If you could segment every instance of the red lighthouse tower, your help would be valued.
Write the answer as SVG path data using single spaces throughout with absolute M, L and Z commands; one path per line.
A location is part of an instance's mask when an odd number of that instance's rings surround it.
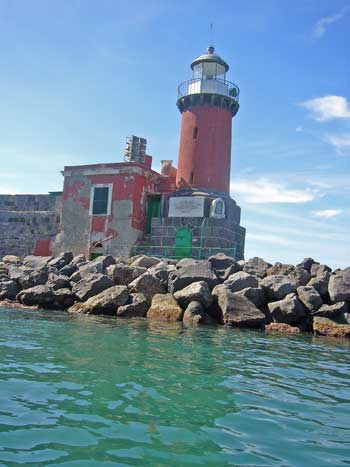
M 207 52 L 192 62 L 191 67 L 193 71 L 193 76 L 191 80 L 181 83 L 178 88 L 178 96 L 177 105 L 182 115 L 177 177 L 176 181 L 178 189 L 185 188 L 203 189 L 216 192 L 229 193 L 230 181 L 231 150 L 232 118 L 239 109 L 238 97 L 240 89 L 225 78 L 230 66 L 221 57 L 214 53 L 214 47 L 209 46 Z

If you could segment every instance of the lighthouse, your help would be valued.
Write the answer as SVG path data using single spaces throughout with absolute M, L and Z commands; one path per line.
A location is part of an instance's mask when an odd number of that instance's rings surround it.
M 178 188 L 193 188 L 210 190 L 228 194 L 230 185 L 231 147 L 232 119 L 236 114 L 239 108 L 239 87 L 227 80 L 226 76 L 230 66 L 216 53 L 214 47 L 210 46 L 205 53 L 191 63 L 192 78 L 181 83 L 178 88 L 178 96 L 177 105 L 181 113 L 181 129 L 176 184 Z

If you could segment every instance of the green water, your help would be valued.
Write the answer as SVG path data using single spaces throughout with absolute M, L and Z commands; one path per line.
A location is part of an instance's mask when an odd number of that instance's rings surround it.
M 140 466 L 144 467 L 231 466 L 286 466 L 314 467 L 350 465 L 350 402 L 349 348 L 347 343 L 317 339 L 310 336 L 285 337 L 254 332 L 211 327 L 190 328 L 179 325 L 161 325 L 148 322 L 74 316 L 59 312 L 41 312 L 0 309 L 0 466 Z

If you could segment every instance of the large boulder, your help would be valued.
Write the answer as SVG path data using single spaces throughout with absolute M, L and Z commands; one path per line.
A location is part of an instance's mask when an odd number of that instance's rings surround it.
M 54 273 L 50 273 L 48 277 L 48 280 L 46 284 L 54 290 L 56 290 L 64 288 L 71 288 L 70 282 L 68 277 L 67 276 L 52 274 Z
M 120 317 L 126 318 L 141 317 L 145 317 L 149 308 L 149 304 L 145 296 L 141 293 L 131 293 L 128 300 L 125 305 L 119 307 L 117 311 L 117 316 Z
M 317 291 L 323 298 L 328 297 L 328 286 L 330 278 L 331 277 L 329 272 L 327 271 L 315 277 L 311 278 L 307 285 L 310 286 L 314 287 Z
M 291 295 L 282 300 L 270 303 L 268 305 L 269 310 L 274 322 L 285 323 L 293 325 L 299 324 L 306 320 L 306 313 L 305 309 L 303 305 L 295 294 L 291 294 Z
M 167 290 L 168 287 L 169 275 L 171 272 L 176 270 L 176 266 L 175 265 L 170 263 L 170 264 L 164 261 L 161 261 L 156 265 L 148 269 L 148 272 L 157 278 L 161 283 L 166 290 Z
M 78 255 L 74 257 L 70 263 L 72 265 L 78 266 L 79 265 L 87 262 L 85 255 L 81 254 Z
M 18 277 L 17 281 L 23 289 L 31 288 L 39 285 L 43 285 L 47 282 L 49 274 L 45 270 L 41 269 L 40 269 L 30 272 Z
M 191 266 L 195 266 L 201 264 L 208 264 L 207 260 L 200 260 L 192 258 L 183 258 L 179 260 L 178 260 L 176 264 L 176 268 L 179 269 Z
M 299 327 L 293 326 L 290 325 L 286 323 L 281 323 L 273 322 L 266 325 L 265 330 L 267 332 L 273 332 L 290 334 L 294 334 L 299 333 L 301 332 Z
M 323 275 L 326 272 L 332 273 L 332 269 L 328 266 L 323 264 L 313 263 L 310 270 L 311 277 L 315 277 Z
M 194 265 L 186 266 L 174 271 L 169 274 L 169 282 L 168 286 L 169 292 L 174 293 L 179 290 L 194 282 L 205 281 L 211 290 L 219 281 L 215 273 L 209 266 L 207 261 L 201 261 Z
M 59 270 L 72 261 L 74 256 L 72 252 L 62 252 L 62 253 L 48 262 L 47 265 L 50 266 L 57 268 Z
M 313 316 L 325 317 L 331 319 L 335 319 L 336 321 L 338 317 L 349 312 L 349 306 L 347 302 L 338 302 L 334 304 L 325 304 L 320 307 L 317 311 L 313 313 Z
M 79 307 L 79 311 L 82 313 L 98 315 L 100 314 L 111 315 L 111 314 L 116 315 L 119 306 L 122 306 L 126 304 L 128 300 L 129 294 L 127 287 L 122 285 L 116 285 L 104 290 L 98 294 L 91 297 L 87 300 Z
M 40 269 L 48 265 L 49 261 L 53 258 L 50 256 L 46 257 L 40 256 L 29 255 L 25 257 L 23 261 L 23 265 L 29 268 L 34 269 Z
M 234 293 L 237 293 L 238 295 L 246 297 L 249 300 L 258 308 L 260 309 L 266 306 L 266 303 L 267 305 L 265 290 L 260 287 L 249 287 Z
M 308 258 L 304 258 L 297 266 L 299 268 L 304 269 L 309 272 L 310 272 L 312 265 L 316 263 L 314 259 L 309 257 Z
M 39 285 L 34 287 L 23 290 L 17 295 L 16 299 L 21 303 L 28 305 L 37 305 L 45 307 L 51 305 L 55 302 L 55 293 L 51 288 L 46 285 Z
M 313 322 L 313 329 L 315 334 L 324 336 L 344 338 L 350 338 L 350 324 L 339 324 L 327 318 L 323 317 L 314 317 Z
M 304 305 L 309 312 L 312 313 L 316 312 L 323 304 L 322 298 L 321 297 L 314 287 L 310 286 L 302 286 L 297 288 L 297 293 L 300 300 Z
M 14 280 L 18 282 L 19 279 L 33 272 L 33 269 L 26 266 L 22 266 L 10 265 L 7 271 L 7 275 L 9 279 Z
M 183 319 L 184 324 L 189 324 L 193 325 L 202 324 L 217 324 L 215 320 L 211 317 L 209 313 L 205 311 L 204 307 L 201 303 L 196 301 L 191 301 L 188 305 L 184 312 Z
M 331 297 L 332 302 L 340 302 L 345 301 L 350 302 L 350 270 L 344 270 L 341 272 L 339 272 L 335 275 L 331 275 L 329 282 L 328 288 L 330 299 Z
M 143 267 L 134 266 L 130 266 L 120 263 L 118 264 L 112 265 L 107 268 L 107 274 L 113 281 L 117 285 L 127 285 L 143 274 L 148 270 Z
M 17 265 L 21 263 L 21 261 L 19 257 L 14 255 L 6 255 L 2 258 L 2 262 L 6 264 L 13 264 Z
M 141 255 L 131 262 L 130 266 L 141 267 L 143 267 L 147 269 L 157 264 L 161 261 L 160 258 L 153 257 L 145 255 Z
M 178 304 L 174 298 L 172 294 L 157 294 L 153 297 L 151 306 L 147 313 L 147 318 L 154 320 L 172 322 L 182 321 L 183 316 L 184 312 Z
M 304 269 L 288 264 L 277 262 L 272 267 L 267 270 L 267 275 L 283 275 L 288 277 L 291 281 L 295 283 L 296 287 L 303 286 L 308 283 L 310 279 L 310 275 L 308 271 Z
M 210 290 L 206 282 L 202 281 L 198 281 L 200 282 L 195 282 L 180 290 L 175 292 L 174 296 L 182 308 L 186 308 L 190 302 L 198 302 L 202 304 L 206 309 L 212 304 L 213 300 Z
M 228 286 L 232 292 L 237 292 L 246 288 L 251 287 L 255 288 L 259 286 L 259 282 L 256 277 L 243 271 L 239 271 L 229 276 L 227 280 L 225 280 L 224 284 Z
M 69 277 L 78 270 L 78 265 L 70 263 L 64 266 L 59 270 L 60 274 L 65 276 Z
M 255 275 L 256 276 L 260 278 L 264 278 L 267 274 L 267 270 L 271 267 L 271 264 L 259 257 L 254 257 L 245 262 L 245 263 L 243 267 L 243 271 L 249 274 Z
M 158 279 L 147 271 L 129 284 L 129 288 L 131 292 L 144 294 L 144 295 L 149 302 L 151 302 L 155 294 L 165 294 L 166 290 Z
M 295 292 L 296 288 L 295 282 L 290 280 L 287 276 L 281 275 L 271 275 L 266 277 L 261 281 L 260 285 L 264 290 L 266 294 L 268 301 L 275 301 L 283 299 L 287 295 L 291 293 Z
M 263 328 L 266 322 L 265 315 L 249 300 L 245 297 L 223 289 L 218 296 L 218 305 L 221 312 L 221 321 L 224 325 L 251 328 Z
M 10 300 L 14 300 L 19 292 L 20 288 L 16 281 L 10 280 L 0 281 L 0 300 L 6 300 L 6 299 Z
M 227 279 L 231 275 L 240 270 L 235 261 L 234 258 L 230 257 L 223 253 L 218 253 L 208 258 L 208 262 L 209 266 L 216 274 L 219 279 L 223 281 Z
M 88 274 L 84 276 L 81 280 L 73 285 L 72 290 L 75 294 L 79 300 L 84 302 L 90 298 L 98 294 L 104 290 L 114 285 L 113 281 L 107 276 L 102 274 L 97 273 L 95 274 Z
M 90 264 L 96 266 L 97 270 L 101 272 L 105 272 L 108 267 L 116 263 L 115 258 L 111 255 L 102 255 L 95 258 L 95 259 L 90 262 Z
M 54 290 L 54 307 L 55 305 L 59 308 L 61 308 L 66 309 L 70 307 L 75 303 L 76 299 L 76 297 L 74 293 L 68 288 L 61 288 L 57 290 Z

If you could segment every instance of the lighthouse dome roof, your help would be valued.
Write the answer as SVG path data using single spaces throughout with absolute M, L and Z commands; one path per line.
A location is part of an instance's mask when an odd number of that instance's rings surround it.
M 226 73 L 229 69 L 229 66 L 220 56 L 215 53 L 215 50 L 213 46 L 209 46 L 207 50 L 207 53 L 203 54 L 196 59 L 191 63 L 191 67 L 193 71 L 194 67 L 194 66 L 200 63 L 205 62 L 212 62 L 217 63 L 225 67 L 225 69 Z

